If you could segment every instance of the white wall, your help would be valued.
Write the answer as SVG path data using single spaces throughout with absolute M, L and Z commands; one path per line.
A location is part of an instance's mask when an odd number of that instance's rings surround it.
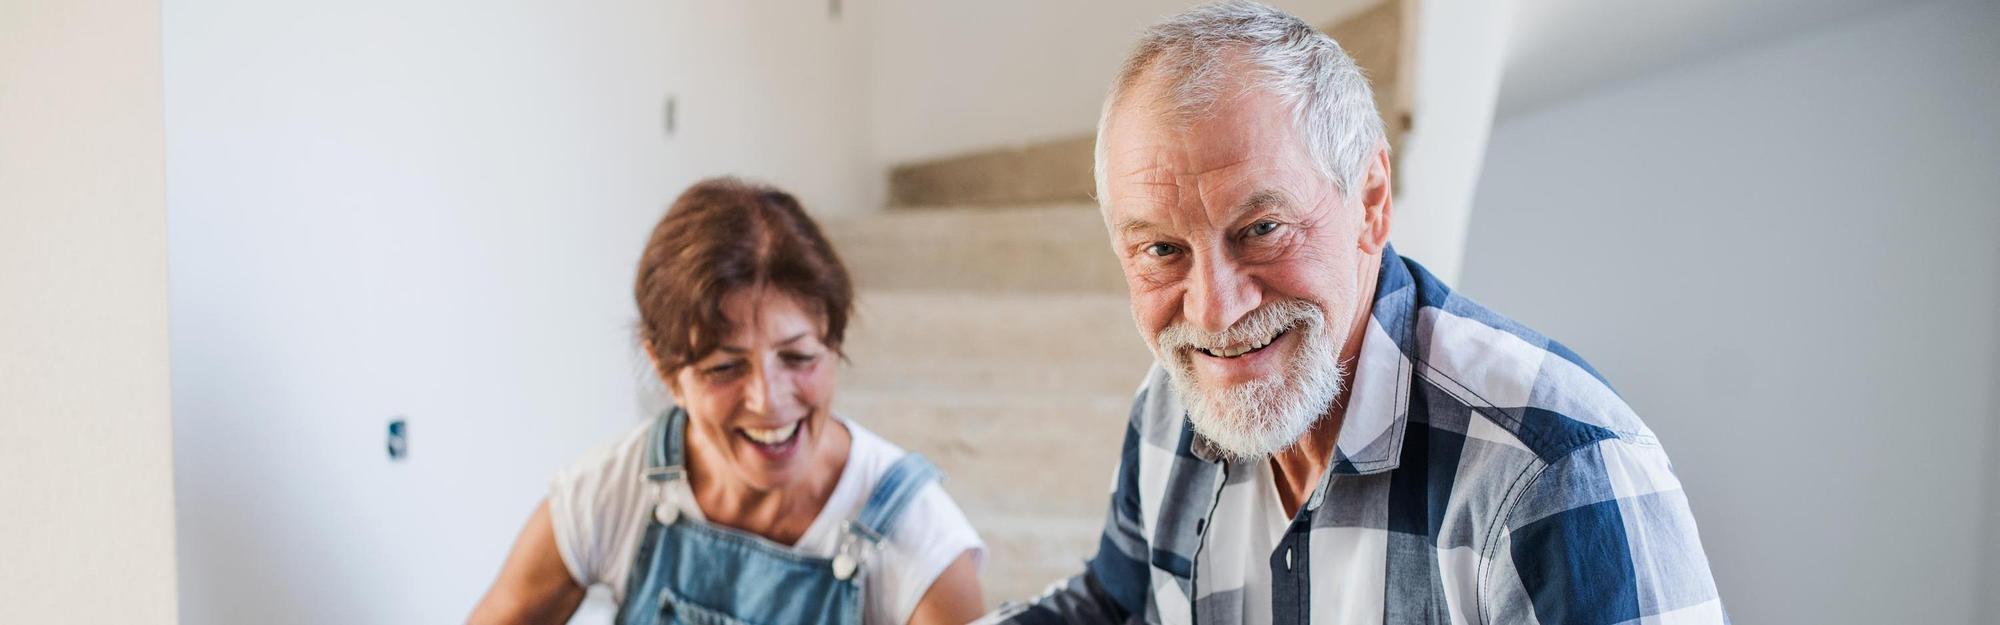
M 1148 25 L 1196 3 L 1190 0 L 1108 0 L 1104 1 L 1024 0 L 1009 2 L 938 2 L 930 0 L 886 0 L 870 3 L 852 3 L 872 31 L 868 55 L 871 137 L 875 163 L 882 168 L 917 160 L 1093 133 L 1103 96 L 1125 55 Z M 1374 0 L 1269 0 L 1271 4 L 1320 26 L 1376 4 Z
M 1467 249 L 1465 292 L 1566 342 L 1597 364 L 1659 432 L 1686 484 L 1718 582 L 1734 621 L 1744 623 L 1989 623 L 2000 579 L 1979 577 L 1982 554 L 1992 552 L 1991 504 L 2000 367 L 2000 126 L 1992 121 L 2000 83 L 2000 8 L 1989 2 L 1923 3 L 1874 13 L 1701 64 L 1672 69 L 1496 124 Z
M 1410 94 L 1412 129 L 1394 163 L 1398 192 L 1393 205 L 1392 234 L 1398 253 L 1418 260 L 1441 279 L 1455 282 L 1460 274 L 1468 224 L 1489 136 L 1507 47 L 1512 0 L 1420 0 L 1415 2 Z
M 439 623 L 460 621 L 485 589 L 553 470 L 639 421 L 658 400 L 633 349 L 630 283 L 643 240 L 669 200 L 699 176 L 735 172 L 779 183 L 820 213 L 855 211 L 876 173 L 862 159 L 861 41 L 853 21 L 828 19 L 826 2 L 746 3 L 623 1 L 599 3 L 169 0 L 164 11 L 174 387 L 182 615 L 190 623 Z M 410 457 L 391 463 L 384 450 L 385 423 L 398 414 L 410 420 Z M 678 132 L 665 137 L 663 101 L 678 95 Z
M 154 0 L 0 1 L 0 503 L 0 589 L 0 623 L 174 623 L 176 613 L 172 454 L 169 396 L 165 193 L 163 184 L 159 12 Z

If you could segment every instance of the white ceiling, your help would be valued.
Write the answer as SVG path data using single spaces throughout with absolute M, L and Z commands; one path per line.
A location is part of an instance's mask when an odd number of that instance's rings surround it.
M 1750 46 L 1908 0 L 1516 0 L 1496 117 L 1505 118 L 1611 83 Z

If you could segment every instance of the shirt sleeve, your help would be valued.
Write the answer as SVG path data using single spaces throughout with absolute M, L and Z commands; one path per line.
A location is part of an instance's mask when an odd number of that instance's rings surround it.
M 647 427 L 641 427 L 608 447 L 591 452 L 557 473 L 551 482 L 547 501 L 558 550 L 573 580 L 585 587 L 598 583 L 612 584 L 615 588 L 625 580 L 618 579 L 620 558 L 627 558 L 634 547 L 633 538 L 643 527 L 647 499 L 643 491 L 642 476 Z
M 873 625 L 904 625 L 933 583 L 945 569 L 964 553 L 972 551 L 975 567 L 983 566 L 986 548 L 969 521 L 938 482 L 927 485 L 909 504 L 884 543 L 885 561 L 895 565 L 880 567 L 870 573 L 884 591 L 870 599 L 867 622 Z
M 1663 451 L 1657 445 L 1612 438 L 1582 447 L 1554 461 L 1531 480 L 1507 517 L 1499 540 L 1490 551 L 1492 562 L 1482 594 L 1488 595 L 1481 621 L 1491 623 L 1536 622 L 1547 624 L 1641 622 L 1727 623 L 1686 497 Z

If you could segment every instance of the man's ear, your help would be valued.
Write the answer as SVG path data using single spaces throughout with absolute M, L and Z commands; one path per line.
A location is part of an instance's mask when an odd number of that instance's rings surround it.
M 1363 251 L 1370 254 L 1380 254 L 1388 243 L 1393 209 L 1393 191 L 1391 163 L 1387 148 L 1378 147 L 1359 186 L 1359 196 L 1364 219 L 1358 244 Z

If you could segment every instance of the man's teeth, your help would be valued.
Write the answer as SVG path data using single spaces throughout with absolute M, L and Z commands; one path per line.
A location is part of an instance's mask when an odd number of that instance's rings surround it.
M 755 428 L 739 428 L 747 437 L 760 444 L 773 445 L 785 442 L 791 438 L 799 426 L 799 422 L 795 422 L 778 428 L 765 429 Z
M 1284 333 L 1282 331 L 1257 343 L 1239 346 L 1232 348 L 1212 348 L 1202 350 L 1211 355 L 1224 358 L 1232 358 L 1264 348 Z

